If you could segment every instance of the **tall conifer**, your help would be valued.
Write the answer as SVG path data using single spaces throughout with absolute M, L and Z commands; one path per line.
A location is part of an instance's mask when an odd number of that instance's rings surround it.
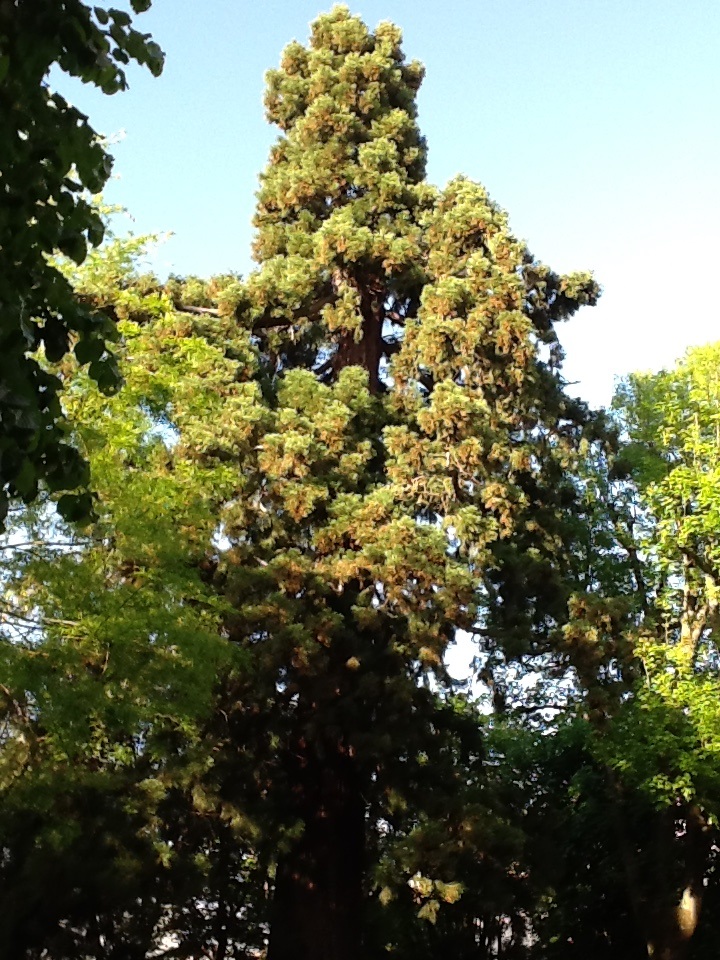
M 513 656 L 527 650 L 561 609 L 565 595 L 548 587 L 558 530 L 565 460 L 585 413 L 562 393 L 555 323 L 596 298 L 597 288 L 589 275 L 559 277 L 537 262 L 509 232 L 506 217 L 479 185 L 459 178 L 441 192 L 424 181 L 426 146 L 417 128 L 415 99 L 424 72 L 417 62 L 405 62 L 399 28 L 384 22 L 373 33 L 343 5 L 314 22 L 309 47 L 292 42 L 268 78 L 267 117 L 281 128 L 258 192 L 255 252 L 260 267 L 247 281 L 238 313 L 256 344 L 267 419 L 255 462 L 244 464 L 246 485 L 223 519 L 231 549 L 221 575 L 238 612 L 231 634 L 256 652 L 259 668 L 250 698 L 275 730 L 278 770 L 267 792 L 284 837 L 277 869 L 269 960 L 306 957 L 349 960 L 363 955 L 362 903 L 369 804 L 377 817 L 390 796 L 413 787 L 412 767 L 433 735 L 431 697 L 417 682 L 428 671 L 443 679 L 443 652 L 458 630 L 495 628 L 493 643 L 508 642 Z

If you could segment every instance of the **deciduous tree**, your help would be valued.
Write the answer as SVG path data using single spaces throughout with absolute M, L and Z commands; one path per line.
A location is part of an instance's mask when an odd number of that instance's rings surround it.
M 159 47 L 132 27 L 131 15 L 117 8 L 89 7 L 78 0 L 2 0 L 0 12 L 0 268 L 0 526 L 4 520 L 11 496 L 32 500 L 41 482 L 52 491 L 72 491 L 85 485 L 88 469 L 69 438 L 60 404 L 61 380 L 47 369 L 36 356 L 39 349 L 53 363 L 73 349 L 78 361 L 89 365 L 90 375 L 107 390 L 118 386 L 119 374 L 108 344 L 114 337 L 113 319 L 77 299 L 67 281 L 48 258 L 59 251 L 79 264 L 103 236 L 103 222 L 86 194 L 100 193 L 110 174 L 112 160 L 86 116 L 50 87 L 50 71 L 64 72 L 111 94 L 126 88 L 125 66 L 133 59 L 159 75 L 164 58 Z M 59 508 L 69 517 L 89 513 L 89 495 L 81 492 L 64 496 Z M 149 9 L 150 0 L 131 0 L 135 13 Z

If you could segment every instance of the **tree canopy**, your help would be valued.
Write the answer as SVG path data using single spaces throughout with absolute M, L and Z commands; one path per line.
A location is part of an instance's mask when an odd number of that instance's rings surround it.
M 716 484 L 720 353 L 715 345 L 692 352 L 673 371 L 630 377 L 620 385 L 612 411 L 593 411 L 566 391 L 558 326 L 600 293 L 591 274 L 556 275 L 511 234 L 506 216 L 480 185 L 459 177 L 440 190 L 427 182 L 415 103 L 423 68 L 404 59 L 399 28 L 385 22 L 372 31 L 343 6 L 315 20 L 308 46 L 292 42 L 267 80 L 266 112 L 280 130 L 257 194 L 255 269 L 247 276 L 159 279 L 141 272 L 144 239 L 109 237 L 78 266 L 67 258 L 55 267 L 76 302 L 117 321 L 120 391 L 110 395 L 77 350 L 37 357 L 37 369 L 62 381 L 65 416 L 97 497 L 93 517 L 79 529 L 46 498 L 11 510 L 4 555 L 0 684 L 0 935 L 12 958 L 116 957 L 417 958 L 584 960 L 620 952 L 631 960 L 710 960 L 715 936 L 718 768 Z M 474 643 L 473 689 L 450 677 L 444 655 L 455 642 Z

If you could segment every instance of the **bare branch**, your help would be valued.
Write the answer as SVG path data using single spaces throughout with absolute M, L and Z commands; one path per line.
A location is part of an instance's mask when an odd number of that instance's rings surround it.
M 206 315 L 216 317 L 220 317 L 221 315 L 220 311 L 216 308 L 193 306 L 195 305 L 188 305 L 178 302 L 173 302 L 173 308 L 178 312 L 199 315 Z

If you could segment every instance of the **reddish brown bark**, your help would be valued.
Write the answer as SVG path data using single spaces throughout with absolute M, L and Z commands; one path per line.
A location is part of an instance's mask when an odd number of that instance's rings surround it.
M 377 393 L 380 388 L 380 363 L 386 348 L 382 336 L 384 313 L 381 300 L 366 288 L 359 286 L 362 318 L 361 338 L 357 341 L 353 332 L 346 332 L 340 338 L 333 365 L 336 372 L 347 366 L 360 366 L 367 370 L 369 375 L 369 388 L 372 393 Z

